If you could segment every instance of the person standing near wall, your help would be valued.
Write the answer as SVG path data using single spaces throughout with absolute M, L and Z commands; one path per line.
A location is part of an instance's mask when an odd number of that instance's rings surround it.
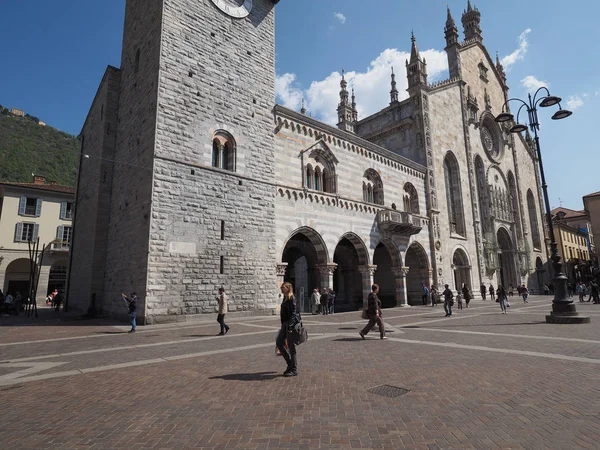
M 122 296 L 128 308 L 128 316 L 129 316 L 132 328 L 128 333 L 135 333 L 136 329 L 137 304 L 138 298 L 136 292 L 131 292 L 131 298 L 127 298 L 126 294 L 122 293 Z
M 281 285 L 281 291 L 283 298 L 280 310 L 280 316 L 281 326 L 276 339 L 276 345 L 281 354 L 284 358 L 287 364 L 287 368 L 283 374 L 285 377 L 297 376 L 297 369 L 296 346 L 291 340 L 287 340 L 288 334 L 296 325 L 299 321 L 295 299 L 293 293 L 293 287 L 290 282 L 286 282 Z M 286 340 L 287 342 L 287 348 L 285 345 Z

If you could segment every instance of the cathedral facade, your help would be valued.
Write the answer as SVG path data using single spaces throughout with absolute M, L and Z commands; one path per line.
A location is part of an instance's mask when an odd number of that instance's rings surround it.
M 279 284 L 291 280 L 302 309 L 306 312 L 313 287 L 332 287 L 336 292 L 336 311 L 360 309 L 373 282 L 378 283 L 385 307 L 420 303 L 422 284 L 471 288 L 477 297 L 480 284 L 526 285 L 535 291 L 543 282 L 546 255 L 540 186 L 533 144 L 529 136 L 509 134 L 507 125 L 494 122 L 508 96 L 507 78 L 498 59 L 493 60 L 482 43 L 479 11 L 470 4 L 462 16 L 463 42 L 449 10 L 445 29 L 450 78 L 433 84 L 428 81 L 426 61 L 420 55 L 414 35 L 406 72 L 409 97 L 400 102 L 394 74 L 390 74 L 390 105 L 370 116 L 358 119 L 354 93 L 342 76 L 337 128 L 275 103 L 274 0 L 127 0 L 121 68 L 108 67 L 81 132 L 82 158 L 79 172 L 72 261 L 68 287 L 69 305 L 85 311 L 91 303 L 106 315 L 122 315 L 121 291 L 135 290 L 142 298 L 140 316 L 147 323 L 184 320 L 191 315 L 214 312 L 216 288 L 223 286 L 229 293 L 231 311 L 271 314 L 277 308 Z

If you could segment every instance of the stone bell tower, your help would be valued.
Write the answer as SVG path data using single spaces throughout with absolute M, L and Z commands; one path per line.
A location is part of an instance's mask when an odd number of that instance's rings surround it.
M 274 0 L 127 0 L 119 84 L 110 88 L 118 92 L 118 120 L 106 133 L 115 133 L 114 163 L 106 169 L 111 186 L 106 225 L 93 224 L 98 231 L 103 227 L 108 236 L 104 256 L 94 251 L 76 255 L 79 266 L 94 259 L 103 270 L 92 276 L 103 278 L 103 291 L 96 300 L 98 308 L 108 315 L 122 313 L 118 298 L 121 292 L 135 291 L 141 296 L 140 319 L 145 323 L 186 320 L 182 316 L 214 311 L 213 301 L 218 287 L 224 286 L 230 296 L 230 310 L 271 311 L 277 298 L 274 202 L 274 189 L 268 182 L 274 178 L 273 106 L 275 101 Z M 91 135 L 98 126 L 88 120 L 85 130 Z M 89 301 L 88 293 L 81 301 L 85 310 Z M 82 164 L 82 186 L 87 182 Z M 82 216 L 80 228 L 87 228 Z

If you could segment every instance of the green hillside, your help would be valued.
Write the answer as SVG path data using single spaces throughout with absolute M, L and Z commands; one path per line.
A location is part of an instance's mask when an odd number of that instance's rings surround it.
M 0 105 L 0 181 L 27 182 L 32 182 L 32 173 L 45 176 L 48 181 L 55 180 L 57 184 L 75 186 L 79 145 L 76 137 L 48 126 L 39 126 L 37 118 L 31 116 L 21 117 L 14 116 L 5 108 Z

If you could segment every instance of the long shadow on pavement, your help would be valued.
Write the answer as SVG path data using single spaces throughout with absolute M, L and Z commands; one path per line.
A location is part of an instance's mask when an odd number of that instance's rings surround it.
M 257 373 L 248 373 L 230 374 L 210 377 L 209 379 L 221 379 L 225 380 L 246 381 L 265 381 L 272 380 L 281 376 L 281 374 L 274 372 L 259 372 Z

